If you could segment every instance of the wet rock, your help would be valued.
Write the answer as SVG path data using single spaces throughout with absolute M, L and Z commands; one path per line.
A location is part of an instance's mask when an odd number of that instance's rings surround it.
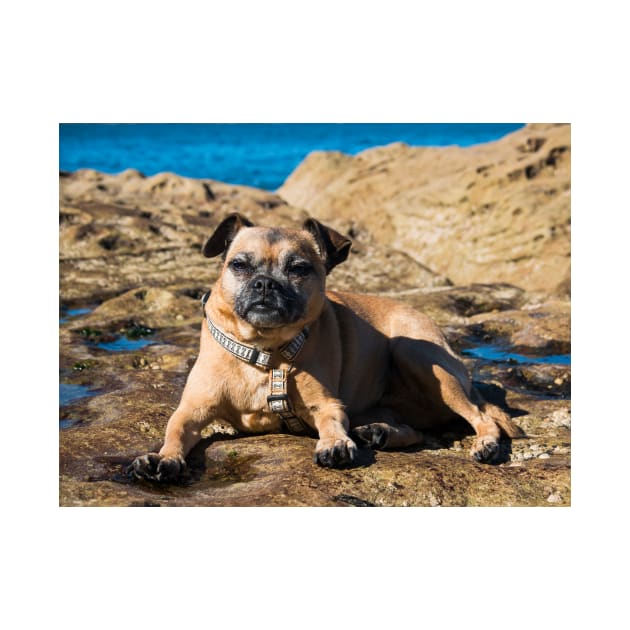
M 548 354 L 564 354 L 570 352 L 571 336 L 570 302 L 566 299 L 547 299 L 541 302 L 535 294 L 528 297 L 530 301 L 518 310 L 505 309 L 500 314 L 494 313 L 482 313 L 471 317 L 469 324 L 471 333 L 475 335 L 489 339 L 501 339 L 515 349 L 538 350 Z
M 484 381 L 497 381 L 509 387 L 540 394 L 568 398 L 571 390 L 570 369 L 567 365 L 550 365 L 535 363 L 535 358 L 531 358 L 532 363 L 528 365 L 516 366 L 504 363 L 487 362 L 483 360 L 466 361 L 469 368 L 475 380 Z

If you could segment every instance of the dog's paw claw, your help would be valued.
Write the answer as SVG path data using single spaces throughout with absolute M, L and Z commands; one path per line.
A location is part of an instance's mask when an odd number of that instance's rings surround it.
M 356 457 L 357 451 L 356 445 L 351 439 L 319 439 L 314 456 L 315 463 L 325 467 L 338 468 L 350 465 Z
M 484 463 L 490 463 L 498 456 L 500 447 L 497 438 L 485 436 L 476 439 L 471 450 L 471 455 L 476 461 Z
M 175 481 L 185 469 L 186 465 L 185 461 L 181 458 L 175 457 L 163 457 L 156 453 L 148 453 L 138 457 L 133 462 L 131 467 L 134 475 L 140 479 L 146 479 L 156 481 Z

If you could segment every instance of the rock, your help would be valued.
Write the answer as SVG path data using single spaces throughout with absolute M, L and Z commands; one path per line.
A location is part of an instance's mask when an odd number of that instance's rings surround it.
M 549 422 L 555 425 L 570 428 L 571 426 L 571 420 L 570 411 L 567 409 L 562 409 L 553 412 L 548 419 Z
M 538 296 L 530 294 L 529 299 L 535 303 L 526 304 L 523 298 L 521 302 L 522 307 L 518 310 L 512 309 L 504 309 L 500 314 L 494 313 L 481 313 L 470 318 L 470 324 L 478 336 L 487 336 L 494 339 L 501 339 L 516 350 L 520 349 L 545 351 L 550 354 L 564 354 L 570 352 L 571 338 L 570 317 L 571 313 L 570 302 L 565 299 L 546 299 L 542 302 L 538 301 Z
M 438 286 L 434 288 L 423 288 L 383 291 L 381 294 L 409 304 L 422 311 L 440 323 L 447 324 L 461 323 L 469 326 L 488 321 L 494 321 L 499 317 L 498 313 L 505 311 L 509 312 L 526 302 L 526 298 L 522 289 L 510 285 L 498 284 L 473 284 L 473 285 L 453 287 L 447 286 Z M 496 337 L 495 331 L 491 334 L 478 328 L 479 334 Z M 476 319 L 476 314 L 481 317 Z
M 118 175 L 105 175 L 87 169 L 60 178 L 60 294 L 63 303 L 84 303 L 89 300 L 98 301 L 143 287 L 154 287 L 199 297 L 218 276 L 220 261 L 203 257 L 200 247 L 223 218 L 231 212 L 241 212 L 257 224 L 299 227 L 308 216 L 304 211 L 289 205 L 274 194 L 242 186 L 234 186 L 211 180 L 197 180 L 166 174 L 145 178 L 128 171 Z M 360 286 L 363 292 L 381 292 L 393 288 L 401 290 L 449 285 L 450 281 L 405 253 L 378 243 L 369 233 L 361 233 L 346 218 L 329 222 L 341 232 L 353 234 L 354 246 L 349 259 L 334 277 L 330 288 L 345 289 Z M 212 198 L 205 196 L 204 188 L 212 186 Z
M 353 157 L 335 153 L 313 152 L 297 167 L 277 193 L 289 203 L 304 209 L 320 220 L 350 218 L 373 235 L 377 241 L 402 251 L 458 285 L 477 282 L 508 283 L 530 290 L 540 290 L 565 295 L 570 289 L 570 125 L 529 125 L 497 141 L 466 148 L 452 147 L 434 148 L 412 147 L 399 143 L 367 150 Z
M 198 320 L 200 309 L 199 301 L 186 295 L 179 295 L 173 292 L 157 288 L 140 286 L 103 302 L 83 319 L 82 325 L 97 326 L 102 323 L 110 323 L 132 319 L 140 325 L 154 328 L 177 325 L 184 321 Z
M 155 447 L 155 439 L 140 430 L 135 438 L 114 424 L 105 443 L 102 438 L 85 442 L 86 432 L 71 429 L 66 431 L 61 453 L 61 505 L 130 505 L 149 500 L 161 505 L 237 506 L 241 505 L 280 506 L 386 506 L 547 505 L 544 486 L 557 483 L 568 490 L 568 470 L 560 475 L 558 469 L 539 467 L 482 466 L 467 458 L 436 454 L 429 451 L 410 453 L 373 452 L 365 449 L 360 450 L 360 467 L 343 470 L 323 469 L 312 462 L 313 439 L 282 434 L 213 441 L 205 439 L 189 458 L 190 477 L 178 485 L 162 486 L 132 480 L 122 472 L 136 451 Z M 81 456 L 81 452 L 94 452 L 92 459 Z M 98 451 L 107 445 L 106 454 Z
M 556 493 L 551 493 L 547 498 L 547 502 L 554 504 L 557 504 L 562 502 L 563 500 L 561 495 Z

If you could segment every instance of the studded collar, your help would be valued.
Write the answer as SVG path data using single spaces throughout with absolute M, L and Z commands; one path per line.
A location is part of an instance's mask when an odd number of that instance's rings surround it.
M 270 369 L 274 366 L 271 365 L 273 354 L 264 350 L 260 350 L 252 346 L 243 344 L 235 340 L 224 333 L 206 316 L 206 320 L 209 330 L 213 337 L 220 345 L 237 358 L 251 365 L 265 369 Z M 292 363 L 299 353 L 305 343 L 308 333 L 306 328 L 290 341 L 279 349 L 280 354 L 287 362 Z

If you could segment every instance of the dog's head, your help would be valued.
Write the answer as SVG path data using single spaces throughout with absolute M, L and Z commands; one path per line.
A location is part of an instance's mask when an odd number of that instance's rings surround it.
M 220 292 L 219 298 L 223 305 L 230 308 L 237 317 L 259 330 L 265 330 L 297 325 L 302 326 L 314 321 L 320 313 L 324 300 L 326 274 L 347 258 L 352 242 L 330 228 L 312 219 L 307 220 L 300 230 L 258 227 L 239 214 L 232 214 L 221 223 L 205 244 L 202 251 L 206 257 L 223 256 L 224 264 L 216 289 Z

